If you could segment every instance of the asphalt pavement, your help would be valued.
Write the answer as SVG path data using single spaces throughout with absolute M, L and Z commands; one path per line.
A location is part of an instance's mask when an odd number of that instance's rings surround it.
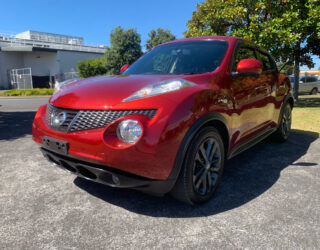
M 234 158 L 227 163 L 221 183 L 214 198 L 205 205 L 194 207 L 180 203 L 169 196 L 161 197 L 154 197 L 136 191 L 123 189 L 114 189 L 79 178 L 53 166 L 42 157 L 37 144 L 31 140 L 31 124 L 37 108 L 42 104 L 47 102 L 47 98 L 7 99 L 0 98 L 0 249 L 92 249 L 111 248 L 128 249 L 159 248 L 164 249 L 171 248 L 244 249 L 320 249 L 320 139 L 300 134 L 298 130 L 293 132 L 285 144 L 276 144 L 267 140 Z

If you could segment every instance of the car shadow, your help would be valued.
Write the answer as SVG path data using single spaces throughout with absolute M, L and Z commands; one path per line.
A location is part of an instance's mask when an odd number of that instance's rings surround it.
M 107 202 L 136 213 L 154 217 L 195 217 L 212 215 L 236 208 L 258 197 L 274 185 L 280 177 L 280 172 L 287 167 L 310 167 L 318 164 L 315 162 L 295 162 L 306 153 L 311 143 L 317 138 L 314 136 L 303 135 L 296 130 L 291 133 L 289 140 L 286 143 L 280 144 L 273 143 L 268 139 L 262 142 L 241 154 L 228 161 L 225 167 L 223 177 L 214 197 L 209 202 L 198 207 L 188 205 L 175 200 L 168 195 L 161 197 L 154 197 L 137 191 L 125 189 L 115 189 L 77 177 L 74 181 L 75 185 L 92 195 Z
M 36 112 L 4 112 L 0 111 L 0 140 L 11 140 L 16 139 L 22 137 L 26 135 L 31 135 L 32 133 L 32 123 Z

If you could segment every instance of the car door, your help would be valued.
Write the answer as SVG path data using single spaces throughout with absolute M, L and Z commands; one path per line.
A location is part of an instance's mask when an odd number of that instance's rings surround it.
M 236 49 L 231 68 L 231 81 L 230 90 L 233 97 L 234 105 L 234 113 L 232 117 L 232 134 L 234 135 L 232 139 L 234 145 L 240 144 L 258 133 L 261 126 L 265 121 L 264 110 L 266 103 L 264 94 L 265 90 L 262 90 L 262 84 L 258 77 L 251 76 L 235 75 L 237 65 L 241 59 L 258 59 L 255 48 L 248 44 L 241 41 Z
M 274 121 L 275 111 L 277 105 L 275 97 L 276 93 L 276 86 L 278 79 L 278 71 L 276 67 L 276 64 L 269 54 L 261 49 L 257 49 L 256 51 L 258 58 L 261 62 L 263 66 L 263 70 L 258 79 L 259 85 L 259 91 L 258 95 L 263 103 L 263 116 L 260 121 L 262 127 L 267 126 Z M 273 124 L 274 126 L 277 124 Z

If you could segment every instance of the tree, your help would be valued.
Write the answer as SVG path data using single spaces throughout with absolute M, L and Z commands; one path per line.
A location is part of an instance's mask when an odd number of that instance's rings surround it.
M 175 35 L 172 34 L 170 30 L 167 29 L 165 30 L 161 28 L 156 29 L 158 30 L 151 30 L 148 35 L 150 37 L 146 42 L 146 47 L 148 50 L 156 46 L 157 45 L 176 39 Z
M 292 63 L 292 65 L 288 64 L 287 63 L 284 67 L 282 66 L 286 63 L 282 62 L 279 62 L 278 64 L 277 62 L 277 66 L 280 71 L 281 67 L 283 67 L 281 71 L 282 74 L 288 75 L 292 75 L 294 70 L 294 67 Z
M 77 68 L 79 73 L 79 75 L 81 78 L 85 78 L 99 75 L 103 75 L 107 73 L 107 70 L 105 66 L 105 59 L 103 58 L 91 58 L 81 61 L 80 60 L 77 64 Z
M 110 39 L 111 47 L 106 49 L 105 56 L 107 74 L 116 74 L 120 72 L 120 68 L 125 64 L 130 64 L 140 57 L 142 53 L 141 48 L 141 36 L 135 31 L 137 30 L 132 28 L 125 30 L 119 26 L 112 31 L 110 35 Z
M 314 66 L 310 53 L 320 56 L 320 0 L 281 0 L 277 1 L 267 0 L 255 0 L 249 1 L 239 0 L 206 0 L 205 2 L 197 5 L 197 11 L 193 12 L 192 19 L 187 22 L 188 31 L 184 32 L 186 36 L 220 35 L 232 35 L 239 36 L 252 41 L 269 50 L 274 57 L 279 62 L 289 60 L 294 61 L 295 87 L 295 97 L 298 98 L 299 66 L 306 65 L 310 68 Z

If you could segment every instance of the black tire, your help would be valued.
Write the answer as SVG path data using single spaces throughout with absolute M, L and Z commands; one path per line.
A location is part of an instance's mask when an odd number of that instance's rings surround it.
M 282 143 L 286 141 L 291 131 L 292 115 L 292 109 L 290 104 L 289 103 L 285 103 L 283 106 L 283 107 L 280 114 L 281 116 L 280 122 L 276 131 L 273 135 L 273 138 L 278 142 Z
M 204 203 L 212 197 L 220 181 L 223 170 L 225 157 L 224 144 L 218 131 L 213 127 L 205 127 L 198 132 L 194 137 L 191 142 L 184 158 L 182 167 L 176 183 L 171 193 L 173 197 L 179 200 L 192 205 Z
M 318 93 L 318 89 L 317 88 L 313 88 L 311 92 L 309 93 L 312 95 L 316 95 Z

